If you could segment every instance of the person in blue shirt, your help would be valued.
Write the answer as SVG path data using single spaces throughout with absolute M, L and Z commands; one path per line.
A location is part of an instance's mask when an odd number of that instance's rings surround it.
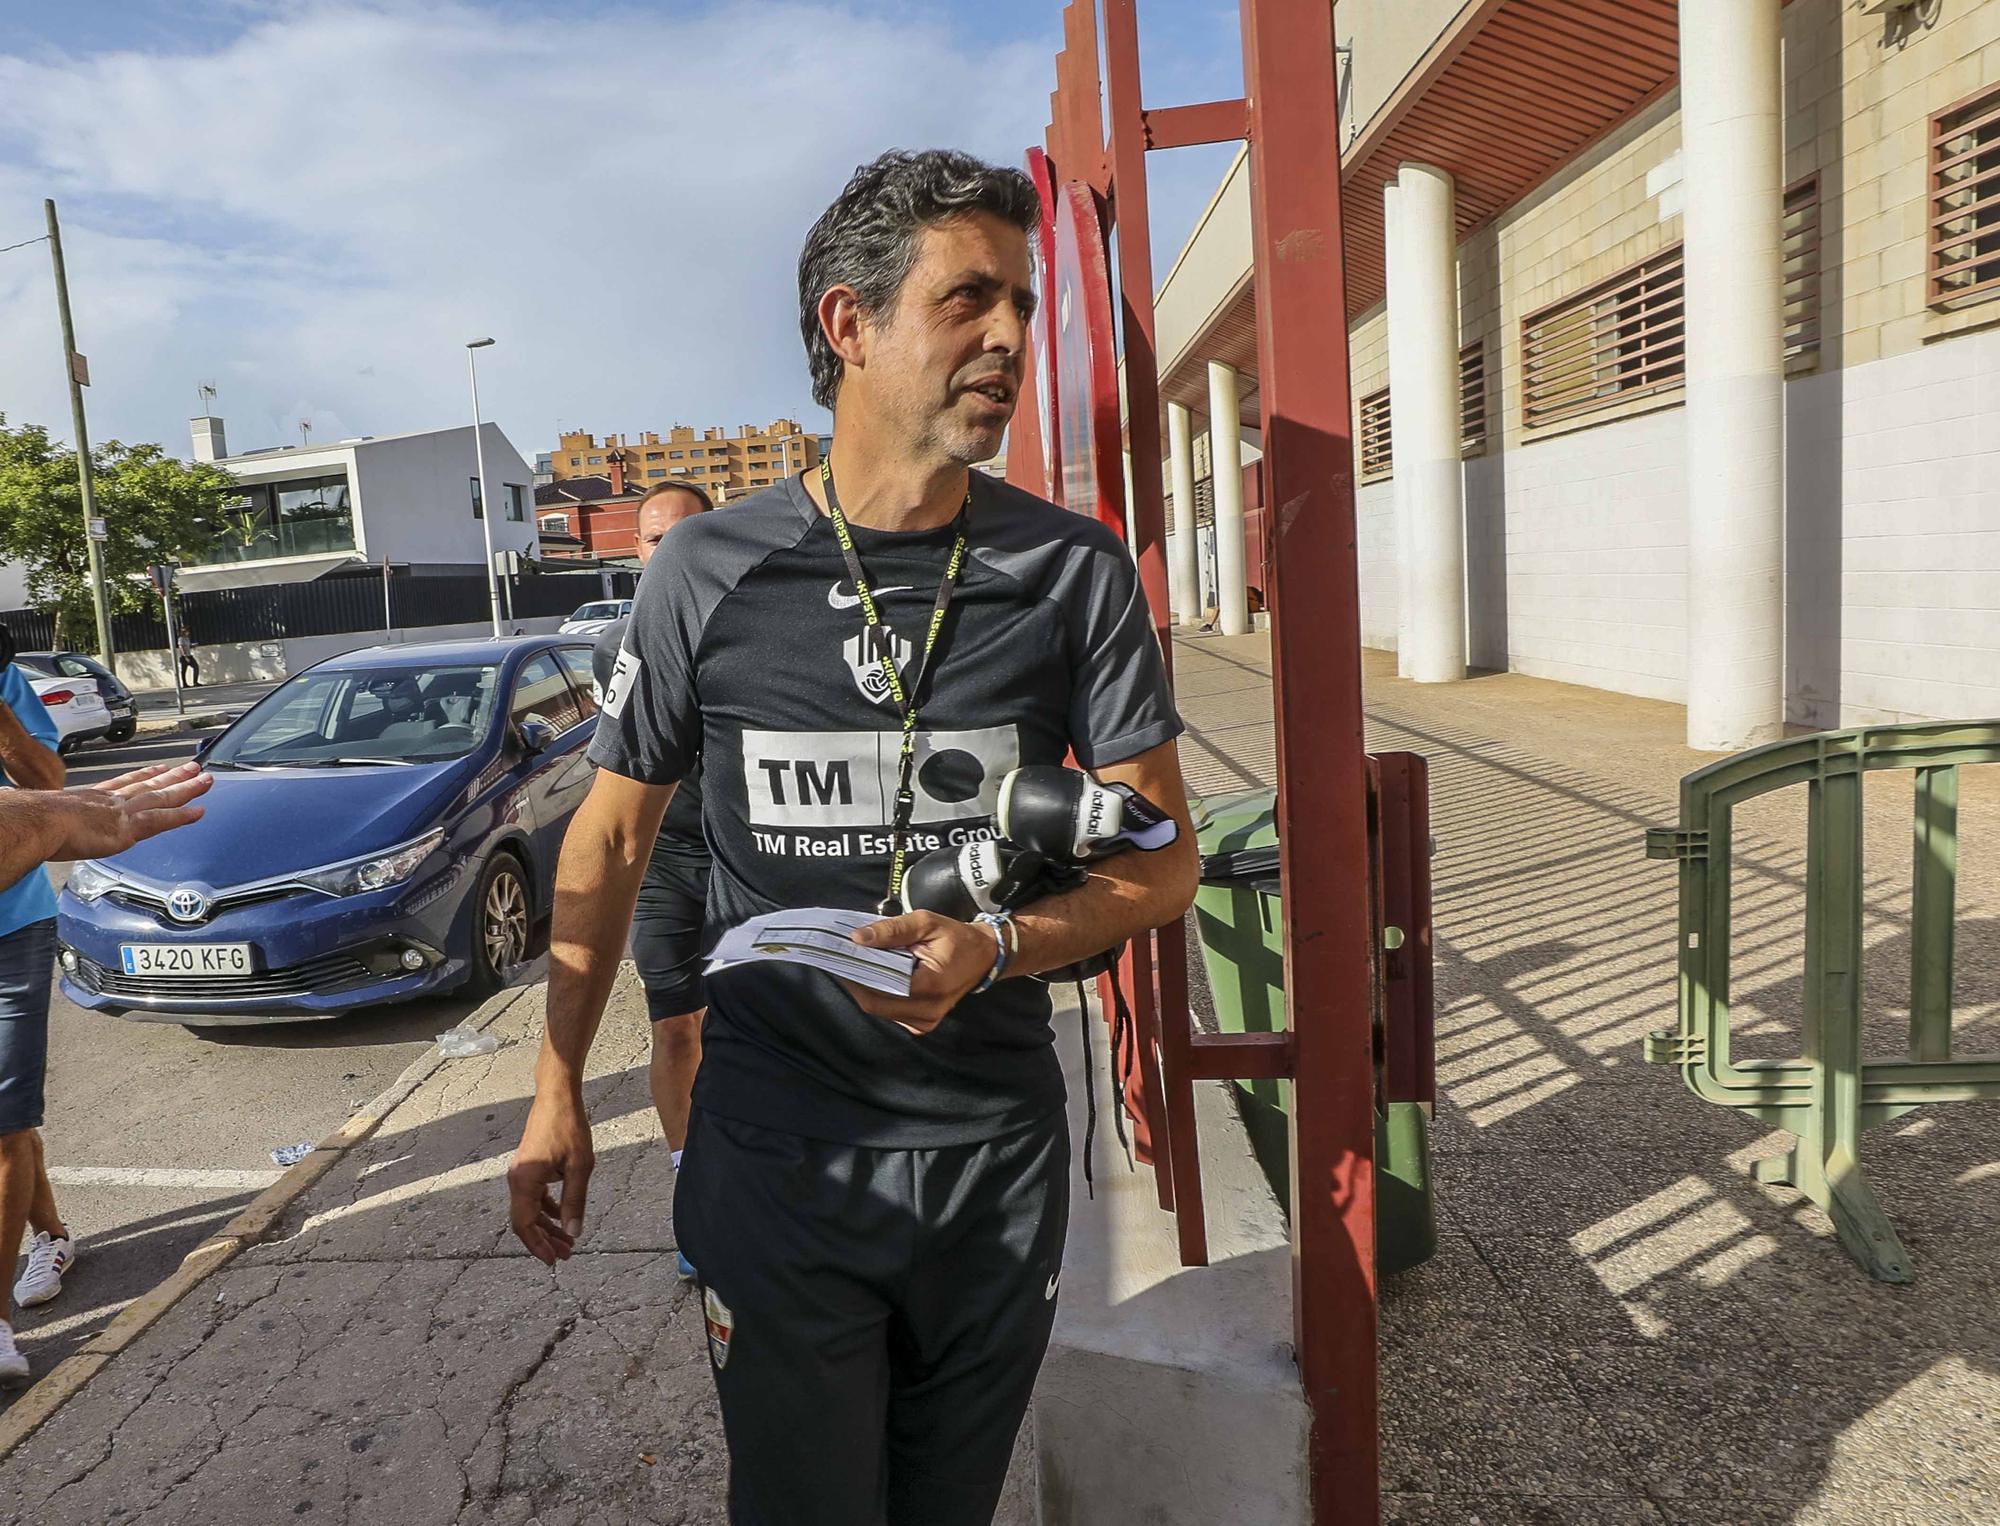
M 0 1252 L 12 1267 L 25 1225 L 35 1230 L 25 1271 L 13 1290 L 13 1301 L 25 1305 L 44 1303 L 61 1292 L 63 1274 L 75 1264 L 77 1243 L 60 1216 L 45 1167 L 41 1137 L 48 1020 L 55 949 L 56 897 L 45 869 L 37 866 L 0 892 Z M 22 670 L 10 661 L 0 671 L 0 783 L 22 790 L 61 790 L 66 772 L 57 751 L 58 728 Z M 29 1366 L 14 1344 L 9 1300 L 0 1289 L 0 1381 L 24 1381 Z

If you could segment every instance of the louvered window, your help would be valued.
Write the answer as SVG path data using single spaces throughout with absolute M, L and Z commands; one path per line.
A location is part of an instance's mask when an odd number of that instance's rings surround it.
M 1821 250 L 1821 210 L 1817 175 L 1796 182 L 1785 191 L 1782 227 L 1784 356 L 1787 375 L 1803 374 L 1818 368 L 1820 348 Z
M 1480 454 L 1485 450 L 1488 436 L 1487 427 L 1485 344 L 1481 339 L 1466 346 L 1460 351 L 1461 453 L 1465 456 Z
M 2000 295 L 2000 87 L 1990 87 L 1932 118 L 1928 280 L 1928 302 L 1932 307 L 1954 309 Z
M 1685 332 L 1682 248 L 1677 244 L 1583 291 L 1531 314 L 1523 322 L 1523 418 L 1529 428 L 1581 417 L 1626 401 L 1680 388 L 1685 378 Z
M 1389 388 L 1383 388 L 1362 398 L 1359 405 L 1360 427 L 1359 457 L 1360 463 L 1360 480 L 1366 482 L 1388 477 L 1393 473 L 1393 451 Z

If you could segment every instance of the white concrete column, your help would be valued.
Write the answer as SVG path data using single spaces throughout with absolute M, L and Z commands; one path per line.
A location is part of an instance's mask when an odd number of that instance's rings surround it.
M 1406 675 L 1419 683 L 1462 680 L 1466 670 L 1465 553 L 1459 373 L 1459 324 L 1453 182 L 1447 173 L 1429 166 L 1407 163 L 1400 166 L 1397 214 L 1401 277 L 1389 311 L 1390 329 L 1403 331 L 1392 357 L 1392 423 L 1395 470 L 1409 518 L 1409 615 L 1402 624 L 1411 644 Z
M 1168 414 L 1173 510 L 1173 530 L 1169 568 L 1171 595 L 1176 620 L 1184 624 L 1198 623 L 1201 613 L 1196 526 L 1196 494 L 1190 410 L 1184 404 L 1169 402 Z
M 1229 636 L 1249 632 L 1242 476 L 1239 377 L 1235 367 L 1213 360 L 1208 362 L 1210 413 L 1211 464 L 1217 545 L 1217 602 L 1220 612 L 1218 631 Z
M 1784 713 L 1784 491 L 1781 212 L 1782 186 L 1782 92 L 1780 0 L 1680 0 L 1686 342 L 1688 543 L 1687 588 L 1687 737 L 1692 749 L 1735 750 L 1781 738 Z
M 1399 186 L 1393 178 L 1384 184 L 1384 255 L 1385 295 L 1388 310 L 1387 341 L 1392 441 L 1399 437 L 1397 376 L 1408 370 L 1398 360 L 1399 349 L 1406 336 L 1398 316 L 1410 301 L 1405 284 L 1405 267 L 1400 244 Z M 1396 584 L 1397 674 L 1402 678 L 1410 677 L 1412 603 L 1411 583 L 1412 562 L 1410 509 L 1405 489 L 1409 478 L 1397 467 L 1390 483 L 1394 529 Z

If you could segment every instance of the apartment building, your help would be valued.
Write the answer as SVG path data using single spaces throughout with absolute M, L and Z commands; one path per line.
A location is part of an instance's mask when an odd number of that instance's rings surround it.
M 1344 53 L 1343 208 L 1364 641 L 1396 652 L 1406 676 L 1448 682 L 1473 668 L 1506 669 L 1687 704 L 1691 745 L 1727 749 L 1807 727 L 2000 714 L 2000 0 L 1937 0 L 1858 7 L 1842 0 L 1404 0 L 1337 0 L 1334 26 Z M 1177 614 L 1207 602 L 1215 535 L 1243 535 L 1243 493 L 1201 494 L 1210 436 L 1255 440 L 1256 358 L 1246 165 L 1237 159 L 1157 295 L 1167 484 L 1185 487 L 1169 518 Z M 1261 547 L 1252 547 L 1245 578 L 1264 585 Z
M 628 481 L 643 488 L 680 476 L 704 488 L 717 503 L 769 485 L 799 471 L 817 466 L 821 458 L 820 436 L 803 430 L 796 420 L 780 419 L 760 429 L 745 423 L 732 436 L 719 426 L 701 429 L 676 424 L 664 437 L 649 431 L 635 437 L 608 434 L 601 444 L 594 435 L 578 431 L 564 432 L 550 459 L 552 481 L 558 484 L 575 476 L 605 477 L 614 463 L 623 466 Z

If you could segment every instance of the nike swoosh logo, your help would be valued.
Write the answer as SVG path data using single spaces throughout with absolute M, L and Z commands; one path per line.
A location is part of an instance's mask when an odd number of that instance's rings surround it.
M 1056 1294 L 1061 1276 L 1060 1268 L 1048 1281 L 1045 1290 L 1045 1301 L 1053 1300 Z
M 849 610 L 860 606 L 861 601 L 858 595 L 844 594 L 840 583 L 836 582 L 830 589 L 828 595 L 828 603 L 835 610 Z M 877 598 L 896 592 L 913 591 L 913 585 L 900 585 L 872 591 Z

